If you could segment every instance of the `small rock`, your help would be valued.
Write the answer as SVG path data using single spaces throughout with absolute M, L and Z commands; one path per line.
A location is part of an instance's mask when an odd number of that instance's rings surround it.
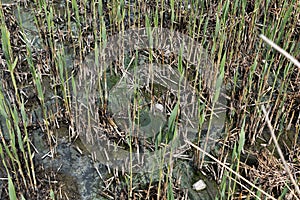
M 197 182 L 193 184 L 193 189 L 197 191 L 200 191 L 205 189 L 206 187 L 206 185 L 204 181 L 202 180 L 201 180 L 197 181 Z
M 162 104 L 156 103 L 155 106 L 155 108 L 161 112 L 163 112 L 164 108 Z

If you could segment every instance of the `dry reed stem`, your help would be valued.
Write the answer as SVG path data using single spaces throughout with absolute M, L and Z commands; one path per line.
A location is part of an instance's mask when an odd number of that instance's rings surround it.
M 261 106 L 263 112 L 265 116 L 265 119 L 267 123 L 268 127 L 270 131 L 270 133 L 276 147 L 278 153 L 287 172 L 289 176 L 291 181 L 294 186 L 299 197 L 300 197 L 300 190 L 298 185 L 295 180 L 287 163 L 284 158 L 284 156 L 278 143 L 270 120 L 268 116 L 268 114 L 266 110 L 264 105 Z M 295 199 L 299 199 L 296 195 L 295 193 L 294 196 L 297 198 Z
M 292 62 L 300 69 L 300 62 L 296 59 L 283 49 L 277 45 L 272 41 L 265 36 L 261 34 L 260 33 L 260 38 L 262 39 L 271 46 L 275 49 L 282 54 Z

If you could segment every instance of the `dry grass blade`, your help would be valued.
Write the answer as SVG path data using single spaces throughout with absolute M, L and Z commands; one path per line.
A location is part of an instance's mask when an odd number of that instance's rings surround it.
M 264 105 L 261 106 L 263 112 L 265 116 L 265 119 L 267 123 L 268 127 L 270 131 L 271 136 L 273 140 L 279 155 L 289 176 L 292 183 L 295 187 L 296 191 L 298 194 L 299 197 L 300 195 L 300 190 L 298 185 L 295 180 L 287 163 L 284 158 L 284 156 L 278 143 L 276 137 L 270 120 L 268 116 L 268 114 L 266 110 Z M 299 199 L 296 195 L 295 193 L 294 196 L 297 198 L 295 199 Z
M 201 148 L 197 146 L 191 142 L 187 140 L 185 140 L 185 142 L 196 149 L 200 151 L 207 156 L 229 171 L 233 174 L 237 176 L 239 178 L 244 181 L 252 187 L 256 189 L 265 195 L 269 198 L 274 200 L 276 199 L 269 194 L 264 191 L 255 185 L 239 174 L 234 171 L 223 163 L 216 158 L 205 151 Z M 247 190 L 258 198 L 251 190 L 252 189 L 247 189 Z M 239 184 L 240 184 L 237 180 L 236 182 Z M 243 186 L 245 185 L 242 186 L 245 188 L 247 188 Z
M 292 62 L 300 69 L 300 62 L 297 60 L 287 52 L 277 45 L 272 41 L 265 36 L 261 34 L 260 37 L 261 38 L 271 46 L 275 49 L 282 54 Z

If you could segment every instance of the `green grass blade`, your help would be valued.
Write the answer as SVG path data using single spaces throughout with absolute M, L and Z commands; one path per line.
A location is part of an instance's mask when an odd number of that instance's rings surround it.
M 12 179 L 10 175 L 8 175 L 8 185 L 9 199 L 12 200 L 17 200 L 17 197 L 14 184 L 13 183 Z

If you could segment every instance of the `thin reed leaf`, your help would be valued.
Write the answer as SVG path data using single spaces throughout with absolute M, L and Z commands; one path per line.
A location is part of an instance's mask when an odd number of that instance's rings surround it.
M 8 63 L 9 71 L 13 71 L 14 69 L 15 65 L 13 65 L 13 56 L 11 47 L 10 38 L 10 33 L 7 28 L 5 24 L 2 21 L 1 28 L 1 37 L 2 49 L 4 53 L 7 63 Z
M 13 183 L 11 176 L 8 174 L 8 185 L 9 199 L 12 200 L 17 200 L 17 197 L 14 184 Z
M 165 141 L 168 143 L 173 140 L 174 137 L 175 139 L 177 132 L 177 125 L 179 109 L 179 104 L 180 106 L 179 102 L 177 102 L 170 115 L 168 121 L 168 130 L 165 136 L 164 137 Z
M 50 196 L 51 200 L 55 200 L 55 195 L 53 189 L 50 189 Z
M 170 181 L 168 181 L 167 196 L 167 200 L 175 200 L 173 192 L 172 181 L 171 179 Z
M 240 158 L 240 156 L 244 148 L 245 143 L 246 139 L 245 134 L 245 122 L 246 120 L 244 119 L 241 129 L 239 136 L 239 139 L 237 152 L 238 154 L 238 158 Z

